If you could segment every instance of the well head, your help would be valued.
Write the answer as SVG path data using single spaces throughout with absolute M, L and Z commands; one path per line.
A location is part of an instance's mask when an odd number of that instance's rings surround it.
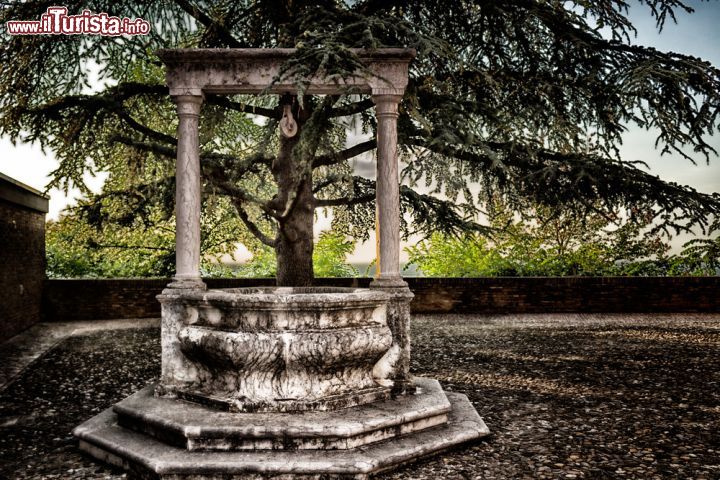
M 362 289 L 327 287 L 257 287 L 198 291 L 180 291 L 159 296 L 163 306 L 163 370 L 159 392 L 240 411 L 291 411 L 336 409 L 378 400 L 389 395 L 387 380 L 373 377 L 374 366 L 390 351 L 392 336 L 386 320 L 388 296 L 385 292 Z

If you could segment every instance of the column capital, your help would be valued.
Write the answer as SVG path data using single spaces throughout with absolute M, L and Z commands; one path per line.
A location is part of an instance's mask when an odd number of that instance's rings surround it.
M 201 107 L 204 99 L 204 95 L 194 95 L 184 94 L 182 95 L 177 95 L 172 97 L 174 102 L 176 103 L 177 112 L 179 116 L 184 116 L 188 115 L 195 116 L 199 116 Z
M 373 94 L 372 99 L 376 106 L 376 116 L 390 115 L 397 116 L 398 114 L 398 106 L 403 96 L 399 94 Z

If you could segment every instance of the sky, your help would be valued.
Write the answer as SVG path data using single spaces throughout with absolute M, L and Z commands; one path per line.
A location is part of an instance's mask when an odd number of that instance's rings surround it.
M 660 50 L 683 53 L 703 58 L 720 68 L 720 1 L 703 2 L 690 0 L 689 2 L 697 11 L 693 14 L 678 13 L 678 23 L 667 22 L 661 35 L 657 31 L 652 18 L 645 7 L 635 6 L 631 9 L 630 16 L 638 31 L 637 37 L 633 39 L 633 43 L 655 47 Z M 621 153 L 626 160 L 642 160 L 648 163 L 651 172 L 667 180 L 691 186 L 705 193 L 720 192 L 720 158 L 711 158 L 709 166 L 700 158 L 697 166 L 675 155 L 660 156 L 654 146 L 655 134 L 633 127 L 624 137 Z M 22 144 L 12 145 L 8 138 L 0 137 L 0 172 L 43 192 L 50 180 L 50 173 L 58 166 L 52 152 L 42 152 L 39 145 Z M 50 211 L 47 218 L 56 219 L 65 206 L 74 204 L 79 195 L 77 190 L 66 193 L 53 189 L 47 192 L 50 197 Z M 375 240 L 371 237 L 368 242 L 358 247 L 349 260 L 355 263 L 369 262 L 373 258 Z M 100 173 L 94 178 L 87 178 L 87 184 L 95 191 L 100 191 L 106 175 Z M 316 232 L 328 227 L 330 220 L 321 216 L 316 227 Z M 720 133 L 707 141 L 720 152 Z M 683 242 L 681 237 L 675 244 Z
M 711 62 L 716 68 L 720 66 L 720 2 L 713 0 L 709 2 L 688 1 L 696 10 L 694 14 L 678 13 L 677 24 L 667 21 L 662 33 L 658 33 L 653 19 L 644 8 L 633 7 L 630 16 L 638 31 L 633 43 L 655 47 L 660 50 L 677 52 L 699 57 Z M 650 171 L 664 179 L 691 186 L 704 193 L 720 192 L 720 157 L 711 158 L 709 167 L 702 159 L 698 159 L 698 167 L 676 155 L 665 155 L 661 157 L 654 147 L 655 134 L 635 128 L 626 134 L 621 152 L 625 159 L 637 159 L 646 161 L 650 167 Z M 708 142 L 720 152 L 720 133 L 708 138 Z

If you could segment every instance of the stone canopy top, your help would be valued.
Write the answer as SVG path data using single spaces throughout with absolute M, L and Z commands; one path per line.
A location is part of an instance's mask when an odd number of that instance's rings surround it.
M 155 52 L 166 66 L 166 79 L 171 96 L 191 95 L 199 96 L 205 93 L 232 94 L 295 93 L 297 89 L 293 77 L 280 77 L 283 62 L 295 53 L 297 49 L 162 49 Z M 309 94 L 335 94 L 347 92 L 377 95 L 402 95 L 408 81 L 408 64 L 415 55 L 415 50 L 406 48 L 382 48 L 378 49 L 351 49 L 366 66 L 368 71 L 343 79 L 335 78 L 325 78 L 321 75 L 311 79 L 305 91 Z
M 200 216 L 202 192 L 199 152 L 199 120 L 204 94 L 297 94 L 297 77 L 283 71 L 284 64 L 298 51 L 294 49 L 165 49 L 156 52 L 166 67 L 166 79 L 170 94 L 176 103 L 178 118 L 178 141 L 176 167 L 176 271 L 169 289 L 206 289 L 200 275 Z M 320 71 L 303 83 L 305 94 L 369 93 L 374 103 L 377 121 L 376 229 L 377 235 L 377 261 L 376 278 L 371 287 L 397 290 L 397 295 L 412 297 L 400 273 L 399 249 L 400 239 L 400 203 L 397 149 L 397 132 L 398 106 L 408 82 L 408 65 L 415 55 L 415 50 L 403 48 L 351 49 L 363 66 L 345 78 Z M 409 367 L 409 347 L 403 349 L 403 362 Z M 281 131 L 284 136 L 293 130 L 289 121 L 284 129 L 281 121 Z

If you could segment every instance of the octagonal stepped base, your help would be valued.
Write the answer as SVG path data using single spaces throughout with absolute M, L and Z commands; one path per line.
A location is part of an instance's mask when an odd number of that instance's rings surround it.
M 189 450 L 322 450 L 348 449 L 447 423 L 450 403 L 436 380 L 417 379 L 419 393 L 400 399 L 362 405 L 336 412 L 274 413 L 235 413 L 219 411 L 203 405 L 153 396 L 153 386 L 147 387 L 112 407 L 120 426 L 144 433 L 170 444 Z
M 348 449 L 447 423 L 451 405 L 437 381 L 428 379 L 417 379 L 418 394 L 405 397 L 403 401 L 389 400 L 333 412 L 322 411 L 301 413 L 233 413 L 216 410 L 203 405 L 153 396 L 151 385 L 113 406 L 119 425 L 154 437 L 164 442 L 192 451 L 209 450 L 249 450 Z
M 74 435 L 80 439 L 80 448 L 98 459 L 123 468 L 145 479 L 182 480 L 219 479 L 223 480 L 368 478 L 372 475 L 487 435 L 489 430 L 464 395 L 443 392 L 435 380 L 417 379 L 420 393 L 385 402 L 332 412 L 316 412 L 301 414 L 246 414 L 215 412 L 209 417 L 204 415 L 206 407 L 177 400 L 150 398 L 146 389 L 103 412 L 75 429 Z

